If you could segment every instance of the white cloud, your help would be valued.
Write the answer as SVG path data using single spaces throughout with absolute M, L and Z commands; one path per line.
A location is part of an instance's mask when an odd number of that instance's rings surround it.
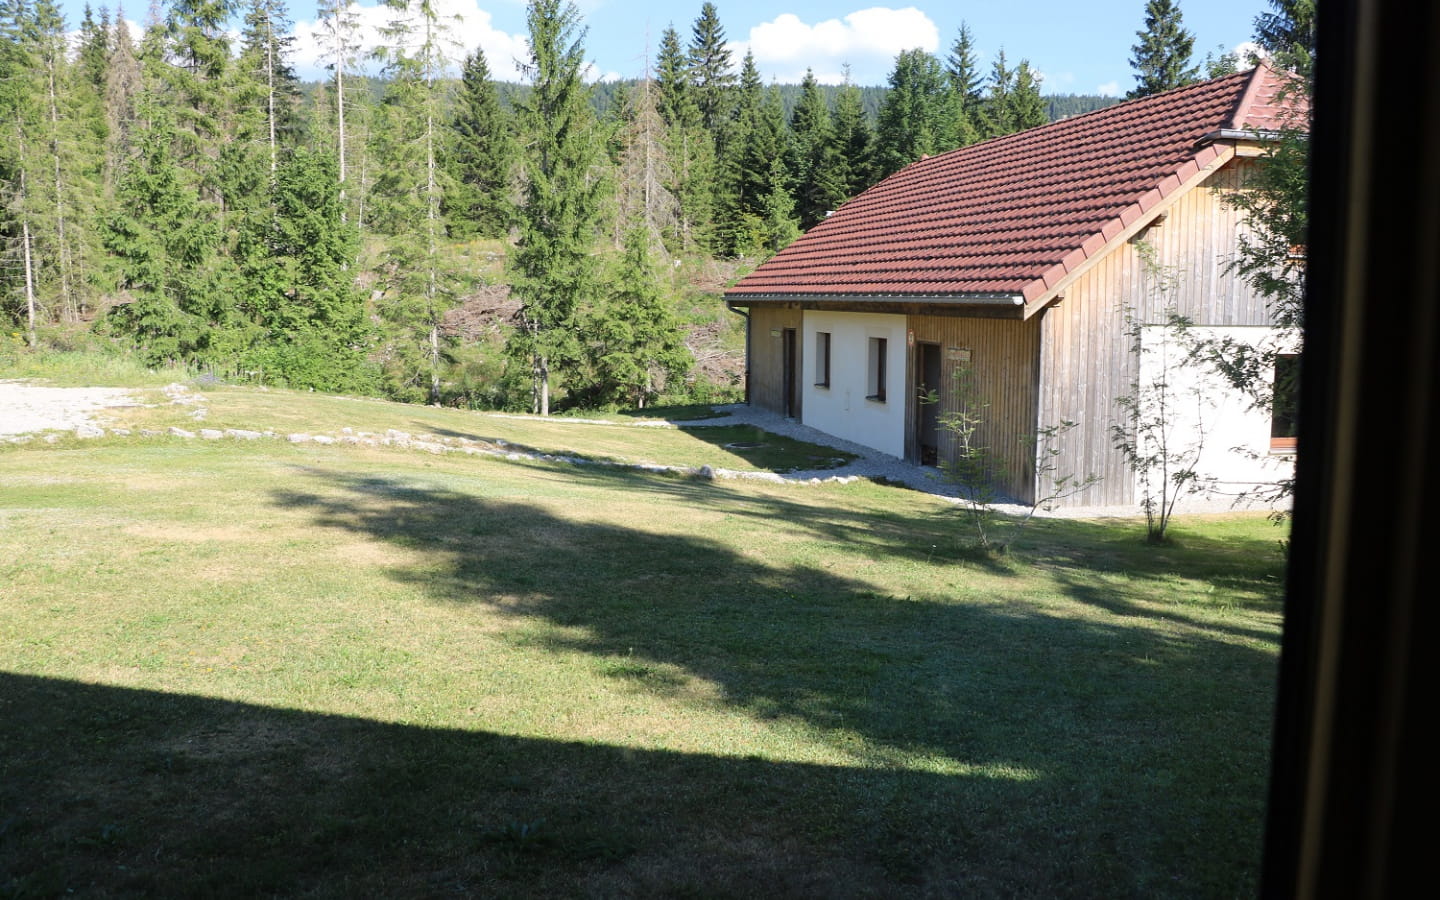
M 1267 58 L 1267 54 L 1263 47 L 1254 41 L 1246 41 L 1239 44 L 1231 51 L 1236 57 L 1239 71 L 1247 71 L 1254 67 L 1251 60 Z
M 457 74 L 462 60 L 477 47 L 483 49 L 492 77 L 501 81 L 520 81 L 521 77 L 516 64 L 527 56 L 527 44 L 524 35 L 513 35 L 493 27 L 493 14 L 479 7 L 479 0 L 437 0 L 439 17 L 449 30 L 449 39 L 452 45 L 447 53 Z M 324 29 L 319 21 L 296 22 L 294 49 L 291 60 L 301 78 L 322 77 L 327 60 Z M 379 33 L 393 14 L 384 4 L 369 7 L 356 4 L 353 8 L 358 19 L 361 69 L 373 74 L 378 64 L 368 59 L 370 52 L 384 42 Z
M 897 54 L 905 50 L 918 48 L 933 53 L 939 48 L 939 28 L 925 13 L 914 7 L 899 9 L 873 7 L 852 12 L 842 19 L 831 19 L 813 24 L 804 23 L 797 15 L 786 13 L 750 29 L 748 42 L 737 43 L 732 49 L 737 57 L 751 50 L 762 73 L 769 78 L 792 82 L 800 81 L 807 67 L 815 70 L 817 79 L 825 83 L 838 83 L 843 80 L 842 66 L 848 63 L 852 68 L 852 80 L 862 84 L 883 84 Z
M 1097 86 L 1096 93 L 1103 96 L 1113 97 L 1121 95 L 1121 90 L 1118 81 L 1110 81 Z

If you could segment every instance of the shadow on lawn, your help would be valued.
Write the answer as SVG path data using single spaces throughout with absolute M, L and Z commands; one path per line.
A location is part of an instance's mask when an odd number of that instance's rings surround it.
M 626 661 L 612 673 L 642 691 L 673 691 L 668 666 L 713 684 L 719 702 L 851 757 L 853 767 L 819 766 L 421 728 L 0 673 L 0 894 L 426 896 L 452 893 L 491 896 L 1201 896 L 1254 893 L 1263 807 L 1274 656 L 1198 630 L 1185 639 L 1135 622 L 1062 619 L 1024 601 L 953 603 L 939 582 L 933 596 L 887 597 L 863 580 L 781 558 L 766 541 L 795 537 L 839 544 L 847 554 L 924 564 L 914 546 L 918 524 L 703 482 L 597 469 L 533 466 L 535 476 L 565 479 L 579 504 L 621 488 L 644 497 L 658 523 L 702 503 L 707 516 L 735 516 L 743 536 L 652 532 L 554 515 L 540 505 L 438 488 L 427 482 L 309 470 L 315 490 L 275 496 L 277 505 L 306 514 L 315 525 L 406 546 L 425 562 L 392 574 L 460 613 L 491 606 L 561 626 L 540 632 L 540 647 Z
M 337 897 L 488 896 L 745 896 L 761 885 L 783 896 L 846 896 L 887 882 L 880 862 L 853 859 L 821 836 L 850 818 L 882 826 L 881 811 L 844 809 L 860 783 L 879 783 L 887 800 L 906 797 L 922 805 L 944 792 L 942 778 L 906 772 L 880 776 L 854 770 L 508 737 L 485 732 L 419 728 L 202 698 L 0 673 L 0 896 Z
M 1224 629 L 1171 633 L 1142 620 L 1062 619 L 1018 598 L 1004 604 L 952 603 L 939 583 L 933 596 L 893 597 L 804 561 L 778 565 L 767 544 L 713 538 L 702 532 L 657 534 L 598 521 L 561 519 L 538 505 L 334 473 L 315 494 L 276 497 L 287 508 L 311 510 L 316 524 L 401 543 L 426 555 L 425 566 L 392 576 L 420 586 L 437 601 L 537 617 L 558 627 L 539 638 L 540 646 L 626 662 L 623 674 L 642 690 L 671 691 L 672 679 L 646 677 L 672 666 L 714 685 L 722 702 L 758 719 L 798 723 L 812 739 L 852 753 L 869 787 L 844 791 L 833 837 L 867 861 L 879 860 L 891 875 L 968 885 L 975 892 L 1144 894 L 1230 892 L 1253 878 L 1264 793 L 1274 662 L 1272 654 L 1237 644 Z M 852 512 L 693 480 L 656 478 L 612 470 L 536 468 L 536 476 L 566 479 L 582 504 L 596 483 L 652 496 L 655 522 L 702 503 L 705 512 L 769 523 L 764 534 L 834 541 L 846 553 L 920 562 L 914 521 Z M 908 796 L 904 771 L 939 758 L 965 773 L 924 801 Z

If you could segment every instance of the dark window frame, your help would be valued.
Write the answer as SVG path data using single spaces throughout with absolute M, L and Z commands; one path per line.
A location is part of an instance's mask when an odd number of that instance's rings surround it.
M 1275 365 L 1272 381 L 1270 449 L 1272 453 L 1292 453 L 1296 451 L 1298 427 L 1298 387 L 1300 358 L 1298 354 L 1278 354 L 1275 358 Z
M 888 337 L 869 337 L 867 348 L 867 387 L 870 392 L 866 395 L 867 400 L 882 403 L 886 402 L 886 383 L 888 347 Z

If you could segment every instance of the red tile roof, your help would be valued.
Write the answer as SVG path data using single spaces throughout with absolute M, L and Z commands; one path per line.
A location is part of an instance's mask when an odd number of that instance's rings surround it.
M 736 302 L 767 297 L 940 298 L 1017 295 L 1033 301 L 1150 209 L 1229 153 L 1223 147 L 1201 141 L 1221 133 L 1269 131 L 1283 127 L 1295 106 L 1281 90 L 1285 77 L 1264 67 L 1110 107 L 917 161 L 860 194 L 726 292 Z

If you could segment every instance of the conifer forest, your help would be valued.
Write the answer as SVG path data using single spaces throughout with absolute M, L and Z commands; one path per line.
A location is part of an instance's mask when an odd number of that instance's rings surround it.
M 722 289 L 857 193 L 914 160 L 1115 102 L 1103 97 L 1046 97 L 1032 62 L 1000 55 L 983 65 L 964 26 L 943 53 L 901 52 L 885 85 L 766 84 L 751 57 L 733 58 L 717 6 L 705 2 L 688 28 L 667 28 L 637 78 L 595 83 L 587 70 L 584 21 L 576 7 L 561 0 L 530 0 L 522 84 L 498 82 L 483 52 L 456 53 L 462 38 L 429 0 L 393 0 L 380 48 L 362 51 L 356 7 L 343 0 L 318 0 L 326 69 L 320 81 L 301 81 L 293 66 L 292 12 L 283 0 L 163 0 L 136 27 L 122 8 L 87 7 L 80 22 L 67 21 L 55 0 L 0 0 L 0 316 L 10 345 L 133 355 L 150 368 L 176 367 L 233 381 L 450 405 L 535 411 L 736 398 L 743 361 L 743 324 L 719 300 Z

